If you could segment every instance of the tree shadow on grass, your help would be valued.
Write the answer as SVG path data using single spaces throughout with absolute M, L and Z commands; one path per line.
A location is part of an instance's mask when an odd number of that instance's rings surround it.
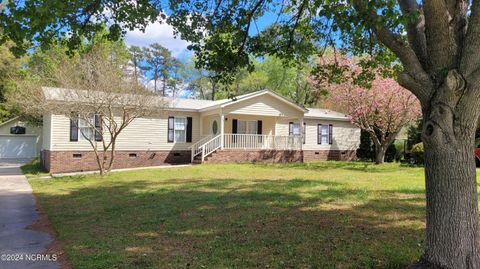
M 271 163 L 258 163 L 252 164 L 258 167 L 269 168 L 273 167 L 280 169 L 291 169 L 314 170 L 321 171 L 327 169 L 341 169 L 355 171 L 374 173 L 386 173 L 396 171 L 400 168 L 406 169 L 411 167 L 404 166 L 400 164 L 395 166 L 395 163 L 387 163 L 383 165 L 378 165 L 372 162 L 348 161 L 320 161 L 318 162 L 294 163 L 283 163 L 279 164 Z
M 183 180 L 164 180 L 165 186 L 155 185 L 150 181 L 119 182 L 110 186 L 76 189 L 65 195 L 51 195 L 40 192 L 38 195 L 66 247 L 67 255 L 76 268 L 303 268 L 400 268 L 413 262 L 421 253 L 423 242 L 424 210 L 424 200 L 421 195 L 390 191 L 368 192 L 348 188 L 339 183 L 298 179 L 281 181 L 251 180 L 251 184 L 242 185 L 243 180 L 227 179 L 223 180 L 188 181 L 178 185 L 172 184 Z M 305 192 L 305 188 L 319 188 L 314 192 Z

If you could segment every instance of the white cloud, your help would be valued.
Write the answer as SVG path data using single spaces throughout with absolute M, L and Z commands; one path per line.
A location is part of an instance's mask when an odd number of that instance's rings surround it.
M 173 31 L 173 27 L 165 23 L 156 22 L 147 26 L 144 33 L 137 29 L 133 31 L 127 32 L 125 41 L 127 45 L 147 46 L 153 43 L 158 43 L 167 48 L 172 52 L 172 55 L 176 57 L 187 51 L 188 42 L 179 38 L 180 37 L 174 38 Z

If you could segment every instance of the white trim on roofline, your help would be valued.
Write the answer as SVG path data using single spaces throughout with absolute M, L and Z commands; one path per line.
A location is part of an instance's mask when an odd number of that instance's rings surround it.
M 330 117 L 314 116 L 309 116 L 305 115 L 304 118 L 307 119 L 315 119 L 330 120 L 341 121 L 345 121 L 349 122 L 351 121 L 347 118 L 341 117 Z
M 293 107 L 298 110 L 302 111 L 303 113 L 308 112 L 308 110 L 303 107 L 296 104 L 282 96 L 279 95 L 269 90 L 265 89 L 266 90 L 262 90 L 243 95 L 237 97 L 231 100 L 226 100 L 226 102 L 221 103 L 199 109 L 199 112 L 203 112 L 208 111 L 213 109 L 222 108 L 247 100 L 266 94 L 267 94 Z
M 278 94 L 267 89 L 258 91 L 249 93 L 235 97 L 231 99 L 225 99 L 200 103 L 192 103 L 188 105 L 184 104 L 179 107 L 176 104 L 176 100 L 163 97 L 157 97 L 160 101 L 164 100 L 166 104 L 163 108 L 164 110 L 171 111 L 188 112 L 199 113 L 218 109 L 222 109 L 228 106 L 240 103 L 247 100 L 264 95 L 268 95 L 304 113 L 304 118 L 309 119 L 335 120 L 338 121 L 350 121 L 346 115 L 340 116 L 338 112 L 333 111 L 325 110 L 325 115 L 319 114 L 314 112 L 314 108 L 309 109 L 305 108 Z M 70 100 L 62 100 L 62 96 L 57 94 L 58 92 L 65 91 L 76 91 L 73 90 L 62 88 L 42 87 L 42 91 L 46 99 L 50 100 L 67 102 Z M 18 118 L 16 117 L 0 124 L 1 126 Z M 332 112 L 332 114 L 328 113 Z
M 9 123 L 18 119 L 19 119 L 19 116 L 16 116 L 2 123 L 0 123 L 0 127 L 5 125 Z

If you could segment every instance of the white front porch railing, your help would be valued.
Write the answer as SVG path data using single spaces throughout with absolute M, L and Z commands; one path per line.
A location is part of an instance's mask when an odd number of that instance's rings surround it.
M 201 149 L 202 149 L 201 161 L 203 162 L 206 156 L 210 155 L 212 153 L 218 149 L 221 148 L 221 135 L 217 135 L 202 145 Z
M 191 146 L 191 160 L 193 163 L 194 158 L 198 155 L 202 153 L 202 146 L 213 137 L 212 135 L 208 135 L 202 138 Z
M 302 136 L 282 136 L 266 135 L 244 134 L 224 134 L 224 149 L 253 149 L 276 150 L 300 150 L 302 147 Z
M 244 134 L 224 134 L 223 145 L 223 149 L 243 149 L 248 150 L 252 149 L 269 150 L 302 150 L 302 136 L 282 136 L 266 135 Z M 212 135 L 203 138 L 191 146 L 191 159 L 193 163 L 195 156 L 201 155 L 199 156 L 202 163 L 205 158 L 217 150 L 222 147 L 222 135 L 210 136 Z

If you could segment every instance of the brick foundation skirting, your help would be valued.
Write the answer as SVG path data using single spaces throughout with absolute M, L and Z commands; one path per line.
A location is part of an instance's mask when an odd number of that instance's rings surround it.
M 356 160 L 356 150 L 347 150 L 343 151 L 339 150 L 268 150 L 219 150 L 212 155 L 206 158 L 206 163 L 256 162 L 268 162 L 272 163 L 314 161 L 337 160 Z M 115 156 L 114 169 L 168 165 L 171 164 L 183 164 L 190 163 L 191 151 L 117 151 Z M 51 173 L 59 173 L 98 170 L 98 166 L 95 158 L 95 154 L 91 151 L 53 151 L 43 150 L 41 153 L 41 162 L 45 169 Z
M 116 151 L 113 169 L 155 166 L 174 164 L 183 164 L 190 163 L 191 151 Z M 41 155 L 44 168 L 51 173 L 58 173 L 73 172 L 98 170 L 98 166 L 96 160 L 94 152 L 90 151 L 53 151 L 43 150 Z
M 303 159 L 305 162 L 314 161 L 338 160 L 349 160 L 347 161 L 355 160 L 357 159 L 356 154 L 356 150 L 304 150 L 303 153 Z
M 303 158 L 302 151 L 296 150 L 221 150 L 216 152 L 211 156 L 207 157 L 205 163 L 218 163 L 241 162 L 275 162 L 279 163 L 284 162 L 302 162 Z

